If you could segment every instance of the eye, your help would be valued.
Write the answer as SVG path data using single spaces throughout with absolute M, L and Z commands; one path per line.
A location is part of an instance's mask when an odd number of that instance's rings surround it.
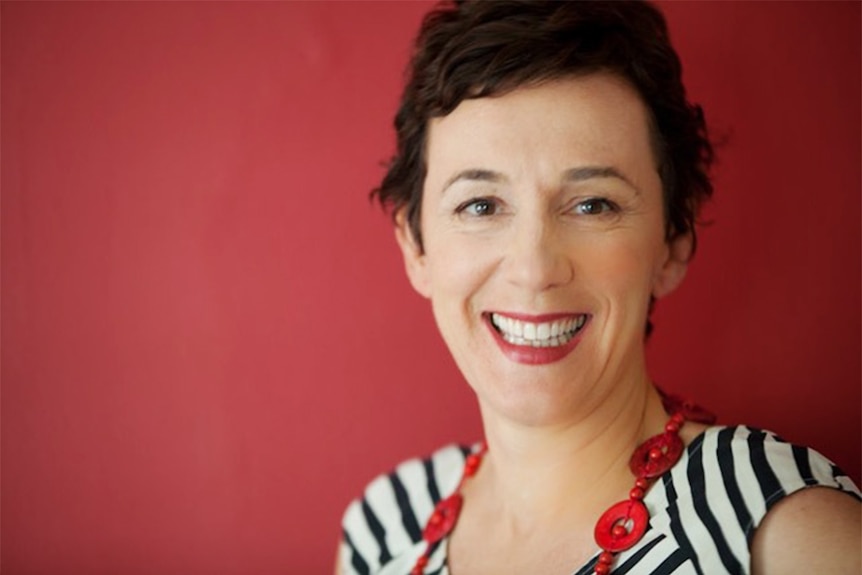
M 585 215 L 596 215 L 619 211 L 616 205 L 608 200 L 601 198 L 591 198 L 578 203 L 575 207 L 576 214 Z
M 490 198 L 476 198 L 463 203 L 456 208 L 456 213 L 474 217 L 481 217 L 494 215 L 498 211 L 498 206 L 496 201 Z

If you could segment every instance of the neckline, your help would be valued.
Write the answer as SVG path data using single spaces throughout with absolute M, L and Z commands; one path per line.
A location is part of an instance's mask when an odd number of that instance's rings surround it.
M 643 499 L 644 504 L 656 511 L 650 513 L 647 530 L 642 539 L 635 544 L 634 549 L 648 541 L 649 534 L 654 530 L 652 526 L 655 520 L 664 516 L 667 512 L 667 504 L 661 509 L 655 509 L 659 484 L 664 485 L 668 477 L 677 469 L 687 469 L 690 463 L 691 456 L 701 449 L 708 435 L 719 432 L 728 426 L 710 424 L 685 444 L 681 455 L 677 462 L 655 479 L 646 492 Z M 589 575 L 595 572 L 595 567 L 602 552 L 601 548 L 597 547 L 593 554 L 583 563 L 572 570 L 569 575 Z M 438 548 L 442 549 L 442 563 L 436 573 L 440 575 L 452 575 L 449 565 L 449 545 L 453 531 L 439 541 Z M 476 442 L 469 448 L 469 452 L 465 458 L 472 454 L 476 454 L 482 447 L 485 442 Z M 460 479 L 447 497 L 459 491 L 461 484 Z

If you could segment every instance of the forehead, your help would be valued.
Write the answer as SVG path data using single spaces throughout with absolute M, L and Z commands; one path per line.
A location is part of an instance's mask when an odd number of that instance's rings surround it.
M 589 165 L 613 166 L 630 173 L 632 179 L 642 179 L 644 171 L 655 173 L 656 163 L 652 143 L 650 114 L 636 90 L 623 79 L 610 73 L 598 73 L 546 82 L 535 86 L 518 88 L 503 95 L 464 101 L 449 115 L 429 121 L 427 149 L 428 182 L 453 170 L 477 168 L 501 170 L 513 175 L 554 176 L 558 171 Z

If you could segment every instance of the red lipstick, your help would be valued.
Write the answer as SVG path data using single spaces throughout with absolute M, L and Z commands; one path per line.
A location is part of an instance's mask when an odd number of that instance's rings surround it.
M 589 316 L 571 339 L 563 345 L 548 347 L 535 347 L 531 345 L 520 345 L 507 341 L 500 332 L 493 324 L 490 313 L 485 313 L 484 319 L 495 341 L 505 356 L 513 362 L 529 365 L 543 365 L 553 363 L 561 360 L 574 350 L 589 322 Z M 549 314 L 537 316 L 522 314 L 507 314 L 502 314 L 510 318 L 537 324 L 554 321 L 571 317 L 577 317 L 577 315 L 565 313 Z

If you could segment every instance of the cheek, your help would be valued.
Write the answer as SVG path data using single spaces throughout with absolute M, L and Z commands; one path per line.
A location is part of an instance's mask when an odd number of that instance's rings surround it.
M 433 284 L 432 299 L 441 300 L 437 304 L 458 305 L 465 302 L 482 287 L 492 267 L 493 255 L 486 249 L 473 245 L 468 241 L 459 241 L 454 237 L 451 241 L 438 242 L 429 247 L 426 253 Z
M 610 297 L 638 302 L 648 302 L 656 270 L 654 250 L 645 250 L 643 245 L 636 241 L 626 241 L 609 243 L 599 246 L 585 254 L 581 259 L 583 279 L 595 282 L 600 291 Z
M 432 284 L 431 301 L 432 310 L 439 332 L 457 363 L 466 374 L 471 372 L 469 356 L 478 351 L 476 335 L 480 330 L 485 329 L 481 321 L 483 287 L 486 286 L 488 254 L 472 249 L 460 242 L 449 242 L 449 244 L 434 243 L 426 252 Z

